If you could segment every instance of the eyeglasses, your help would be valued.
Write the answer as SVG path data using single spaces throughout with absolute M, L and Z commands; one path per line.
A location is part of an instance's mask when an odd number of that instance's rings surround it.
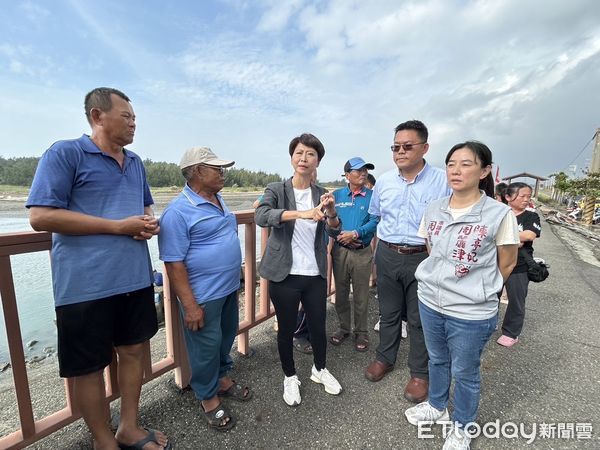
M 222 175 L 225 173 L 225 168 L 221 166 L 216 166 L 205 164 L 200 164 L 197 166 L 205 167 L 216 170 L 217 171 Z
M 424 144 L 427 142 L 423 142 L 419 143 L 414 143 L 395 144 L 390 147 L 393 153 L 401 152 L 399 151 L 403 148 L 405 152 L 409 152 L 412 151 L 415 146 Z

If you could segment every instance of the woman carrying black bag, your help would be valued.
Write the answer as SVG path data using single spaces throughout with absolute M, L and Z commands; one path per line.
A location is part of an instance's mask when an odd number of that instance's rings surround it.
M 502 197 L 503 201 L 510 206 L 517 219 L 521 244 L 517 264 L 505 284 L 508 300 L 508 304 L 502 326 L 502 335 L 498 338 L 497 343 L 505 347 L 511 347 L 517 343 L 523 327 L 525 314 L 525 301 L 527 296 L 529 280 L 528 273 L 527 255 L 533 258 L 533 241 L 540 236 L 541 230 L 540 219 L 537 213 L 527 209 L 532 195 L 532 188 L 527 184 L 520 182 L 515 182 L 507 186 Z

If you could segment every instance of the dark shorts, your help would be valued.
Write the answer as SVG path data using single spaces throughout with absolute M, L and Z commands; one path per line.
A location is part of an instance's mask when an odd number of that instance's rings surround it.
M 157 318 L 154 303 L 154 288 L 149 287 L 135 291 L 90 301 L 57 307 L 56 311 L 58 334 L 58 352 L 60 376 L 66 378 L 85 375 L 101 370 L 111 363 L 114 347 L 143 343 L 152 337 L 158 330 Z

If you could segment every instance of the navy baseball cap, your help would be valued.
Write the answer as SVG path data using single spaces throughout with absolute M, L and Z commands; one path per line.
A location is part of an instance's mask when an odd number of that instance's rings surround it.
M 353 170 L 357 170 L 361 169 L 365 166 L 368 170 L 372 170 L 376 167 L 371 163 L 367 163 L 360 157 L 353 157 L 346 162 L 344 166 L 344 174 Z

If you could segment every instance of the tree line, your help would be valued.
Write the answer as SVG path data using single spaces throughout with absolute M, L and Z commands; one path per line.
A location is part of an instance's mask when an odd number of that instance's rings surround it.
M 30 186 L 40 157 L 17 157 L 5 158 L 0 155 L 0 185 Z M 177 163 L 157 162 L 147 159 L 143 161 L 146 170 L 148 182 L 151 187 L 160 187 L 183 186 L 185 182 Z M 270 174 L 263 171 L 256 172 L 245 169 L 230 168 L 225 172 L 225 187 L 265 187 L 269 182 L 281 181 L 281 177 L 277 174 Z
M 569 178 L 564 172 L 560 172 L 550 175 L 555 178 L 554 183 L 554 188 L 560 192 L 575 196 L 581 195 L 591 197 L 600 198 L 600 173 L 588 173 L 585 177 L 576 179 Z

